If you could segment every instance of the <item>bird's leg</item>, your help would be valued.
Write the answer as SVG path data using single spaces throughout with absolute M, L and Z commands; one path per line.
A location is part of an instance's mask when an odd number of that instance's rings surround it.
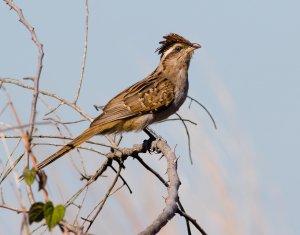
M 148 126 L 142 130 L 149 136 L 151 140 L 162 139 L 162 137 L 155 132 L 155 131 Z
M 156 140 L 164 140 L 161 136 L 157 134 L 154 130 L 149 127 L 147 127 L 143 130 L 150 138 L 150 140 L 152 140 L 151 146 L 149 150 L 150 154 L 152 152 L 160 153 L 161 152 L 156 146 L 156 141 L 154 144 L 153 141 Z

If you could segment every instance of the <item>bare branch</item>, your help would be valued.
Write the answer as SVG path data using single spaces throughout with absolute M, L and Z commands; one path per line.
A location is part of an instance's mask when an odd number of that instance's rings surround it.
M 56 99 L 64 104 L 65 104 L 70 107 L 77 111 L 79 114 L 90 121 L 94 120 L 76 105 L 67 101 L 56 94 L 45 91 L 39 90 L 39 93 Z M 0 84 L 2 83 L 13 84 L 30 90 L 34 90 L 34 88 L 15 79 L 9 78 L 0 78 Z
M 22 11 L 13 1 L 9 0 L 4 0 L 8 6 L 14 10 L 18 15 L 19 16 L 19 20 L 27 29 L 30 33 L 33 41 L 37 47 L 38 51 L 38 61 L 36 73 L 34 77 L 34 89 L 32 102 L 31 109 L 31 114 L 29 124 L 30 122 L 30 126 L 28 131 L 29 135 L 29 142 L 33 133 L 36 114 L 36 108 L 39 92 L 39 81 L 42 70 L 43 64 L 43 59 L 44 55 L 43 48 L 43 44 L 40 43 L 35 32 L 35 29 L 29 23 L 25 18 Z
M 169 186 L 169 183 L 167 181 L 166 182 L 162 176 L 147 164 L 145 163 L 141 157 L 137 156 L 134 158 L 136 159 L 149 171 L 153 174 L 167 187 Z M 190 220 L 186 219 L 186 223 L 188 232 L 188 235 L 191 235 L 191 233 L 189 221 Z M 185 212 L 184 208 L 179 199 L 178 201 L 178 205 L 180 210 L 184 212 Z
M 0 204 L 0 208 L 4 208 L 9 210 L 17 212 L 19 215 L 19 213 L 23 213 L 24 211 L 23 209 L 21 209 L 11 206 L 5 205 L 1 204 L 3 205 Z M 27 214 L 28 212 L 29 211 L 25 211 Z
M 168 191 L 168 195 L 165 201 L 166 206 L 163 210 L 153 222 L 146 229 L 139 233 L 139 235 L 147 235 L 154 234 L 158 233 L 163 226 L 171 219 L 173 218 L 178 208 L 177 204 L 179 199 L 178 194 L 178 190 L 180 185 L 180 181 L 177 172 L 177 158 L 172 150 L 165 141 L 161 140 L 156 141 L 156 146 L 162 152 L 167 160 L 168 167 L 167 168 L 167 173 L 169 181 Z
M 37 163 L 36 158 L 31 149 L 31 145 L 30 143 L 31 139 L 29 138 L 29 134 L 22 129 L 24 128 L 19 128 L 20 130 L 21 136 L 24 143 L 25 149 L 26 149 L 27 157 L 28 158 L 30 157 L 31 160 L 35 169 L 37 170 Z M 22 124 L 15 107 L 11 100 L 10 96 L 6 91 L 6 95 L 8 100 L 14 116 L 18 125 L 18 126 L 22 126 Z M 26 189 L 27 191 L 28 197 L 31 203 L 34 203 L 34 198 L 31 187 L 30 185 L 26 185 Z M 46 189 L 44 188 L 42 188 L 42 190 L 44 194 L 45 200 L 48 201 L 48 194 Z M 29 166 L 28 165 L 28 161 L 29 160 L 25 159 L 26 162 L 25 167 Z
M 85 26 L 84 47 L 83 52 L 82 65 L 81 69 L 80 78 L 76 95 L 74 102 L 74 104 L 76 104 L 78 100 L 80 93 L 81 88 L 83 80 L 83 77 L 85 69 L 86 63 L 86 59 L 88 43 L 88 25 L 89 13 L 88 4 L 88 0 L 86 0 L 85 3 L 85 14 L 86 12 L 85 19 Z

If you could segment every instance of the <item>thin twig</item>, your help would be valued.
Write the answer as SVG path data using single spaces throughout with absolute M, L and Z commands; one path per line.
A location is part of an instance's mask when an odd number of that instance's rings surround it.
M 191 143 L 189 131 L 187 126 L 180 115 L 178 113 L 174 113 L 179 117 L 180 121 L 181 119 L 184 126 L 187 136 L 188 140 L 188 144 L 189 156 L 191 164 L 193 164 L 192 156 L 191 151 Z
M 23 213 L 24 211 L 23 209 L 21 209 L 14 207 L 6 205 L 1 205 L 0 203 L 0 208 L 2 208 L 17 212 L 19 215 L 19 213 Z M 25 211 L 27 214 L 28 212 L 29 211 Z
M 97 211 L 93 218 L 89 221 L 90 223 L 85 232 L 89 232 L 88 231 L 101 211 L 105 203 L 109 196 L 110 196 L 111 192 L 115 186 L 115 184 L 116 184 L 119 177 L 122 169 L 122 165 L 120 165 L 117 173 L 110 187 L 107 191 L 107 192 L 101 202 L 100 206 Z
M 106 154 L 93 148 L 83 146 L 79 146 L 75 148 L 83 150 L 85 150 L 96 153 L 101 155 L 106 156 Z M 64 144 L 56 144 L 50 143 L 36 142 L 31 143 L 35 146 L 39 145 L 42 146 L 59 146 L 61 147 L 66 145 Z
M 87 119 L 82 119 L 75 121 L 64 122 L 57 120 L 53 118 L 45 118 L 42 120 L 48 120 L 52 122 L 54 122 L 60 124 L 67 125 L 71 124 L 75 124 L 79 123 L 87 121 L 85 120 Z
M 61 123 L 59 124 L 62 125 L 70 136 L 72 136 L 72 133 L 70 129 L 67 125 L 62 122 L 60 116 L 54 112 L 53 113 L 53 114 L 55 118 L 56 119 L 52 118 L 54 119 L 49 118 L 50 121 L 51 119 L 53 123 L 57 129 L 60 134 L 61 135 L 62 135 L 62 131 L 57 122 L 53 121 L 54 120 L 55 120 Z M 81 154 L 79 154 L 79 157 L 81 162 L 82 168 L 85 174 L 86 174 L 86 168 L 83 160 Z M 45 101 L 41 95 L 40 99 L 43 104 L 50 110 L 51 108 L 52 107 L 48 104 L 46 100 Z M 71 161 L 77 172 L 81 174 L 80 168 L 79 170 L 77 166 L 74 162 L 72 157 L 71 160 Z
M 55 107 L 51 109 L 46 113 L 45 112 L 45 116 L 47 116 L 54 112 L 61 106 L 65 103 L 61 102 L 60 103 L 55 106 Z
M 188 235 L 192 235 L 189 221 L 187 218 L 185 218 L 186 222 L 187 229 L 188 231 Z M 185 212 L 185 210 L 183 206 L 184 205 L 182 205 L 180 200 L 178 200 L 178 205 L 180 210 L 184 212 Z
M 123 183 L 128 189 L 131 195 L 132 193 L 132 191 L 130 187 L 122 175 L 120 175 L 120 179 L 124 182 Z M 117 171 L 112 165 L 110 166 L 112 170 L 116 173 L 117 173 Z
M 167 187 L 169 186 L 168 182 L 164 180 L 164 178 L 157 172 L 144 162 L 142 158 L 141 157 L 137 155 L 138 156 L 134 156 L 134 158 L 138 160 L 141 164 L 143 166 L 149 171 L 153 174 Z
M 202 235 L 207 235 L 207 234 L 201 226 L 197 223 L 195 219 L 194 219 L 184 212 L 178 208 L 177 207 L 177 211 L 176 212 L 182 216 L 183 216 L 187 219 L 199 230 Z
M 192 121 L 188 119 L 185 119 L 181 118 L 183 119 L 175 118 L 170 118 L 157 122 L 158 123 L 166 122 L 171 121 L 178 121 L 178 120 L 190 123 L 194 125 L 197 125 L 197 123 Z
M 27 227 L 28 229 L 28 223 L 26 219 L 27 219 L 27 212 L 24 201 L 23 200 L 22 193 L 20 187 L 20 183 L 19 183 L 17 174 L 14 170 L 13 174 L 14 173 L 15 182 L 17 187 L 18 198 L 21 206 L 22 218 L 22 227 Z M 1 138 L 1 140 L 2 140 L 5 152 L 10 163 L 10 168 L 11 166 L 11 157 L 9 153 L 8 146 L 6 140 L 6 139 Z M 2 199 L 3 205 L 5 204 L 4 201 L 3 196 L 2 194 Z M 1 134 L 0 132 L 0 138 L 1 136 L 2 132 Z M 26 234 L 29 234 L 27 231 Z
M 25 133 L 24 129 L 23 128 L 19 128 L 21 135 L 22 140 L 26 150 L 27 157 L 25 160 L 25 167 L 28 167 L 28 162 L 29 156 L 35 168 L 36 170 L 37 168 L 37 164 L 36 159 L 33 153 L 32 154 L 28 133 Z M 13 103 L 9 93 L 5 90 L 6 94 L 8 100 L 15 119 L 19 127 L 23 125 L 22 124 L 19 116 Z M 33 204 L 35 200 L 33 195 L 32 190 L 30 185 L 26 185 L 27 194 L 31 204 Z M 44 192 L 45 199 L 48 199 L 48 195 L 46 190 L 42 191 Z
M 31 124 L 23 124 L 25 125 L 18 126 L 14 126 L 4 129 L 0 130 L 3 132 L 14 130 L 17 130 L 23 128 L 21 129 L 28 127 L 30 127 Z M 33 125 L 37 126 L 35 125 L 47 125 L 51 123 L 49 122 L 37 122 Z
M 4 169 L 0 176 L 1 177 L 0 181 L 0 185 L 2 183 L 11 172 L 20 161 L 24 155 L 24 153 L 22 154 L 12 163 L 11 162 L 9 167 L 5 172 Z M 1 134 L 0 136 L 1 138 Z
M 65 207 L 67 207 L 71 205 L 75 200 L 87 187 L 98 179 L 103 173 L 112 162 L 112 159 L 107 159 L 96 172 L 86 183 L 83 187 L 76 192 L 65 204 Z
M 206 107 L 198 101 L 195 99 L 189 96 L 186 97 L 189 98 L 191 101 L 189 105 L 189 109 L 190 108 L 193 101 L 195 102 L 203 108 L 207 113 L 212 121 L 215 128 L 216 130 L 217 128 L 217 126 L 215 121 L 213 117 Z
M 85 14 L 86 12 L 85 19 L 85 26 L 84 47 L 83 52 L 82 65 L 81 69 L 79 82 L 76 95 L 74 102 L 74 104 L 76 104 L 78 100 L 80 93 L 80 92 L 82 85 L 83 79 L 86 63 L 86 59 L 88 43 L 88 25 L 89 13 L 88 4 L 88 0 L 86 0 L 85 3 Z
M 30 33 L 33 41 L 35 44 L 38 50 L 38 60 L 36 73 L 34 77 L 34 83 L 33 96 L 31 108 L 30 122 L 29 120 L 30 126 L 28 131 L 29 137 L 29 142 L 33 133 L 36 114 L 36 108 L 39 92 L 39 80 L 41 75 L 43 64 L 43 60 L 44 54 L 43 49 L 43 45 L 38 39 L 34 29 L 25 18 L 21 9 L 12 1 L 8 0 L 4 0 L 8 6 L 12 9 L 17 13 L 19 17 L 19 21 L 25 26 Z
M 2 115 L 9 106 L 9 103 L 6 103 L 6 104 L 0 112 L 0 117 Z M 0 83 L 0 87 L 1 89 L 1 85 Z
M 87 119 L 87 120 L 92 121 L 93 119 L 83 111 L 76 105 L 67 101 L 56 94 L 45 91 L 39 90 L 39 93 L 44 95 L 47 96 L 54 98 L 72 108 L 77 111 L 80 115 Z M 30 86 L 19 81 L 15 79 L 9 78 L 0 78 L 0 83 L 4 83 L 17 85 L 17 86 L 25 88 L 30 90 L 34 90 L 34 87 Z
M 20 137 L 17 141 L 17 142 L 15 146 L 12 151 L 11 151 L 9 155 L 9 159 L 7 160 L 5 164 L 1 164 L 2 169 L 2 173 L 0 174 L 0 178 L 1 179 L 1 178 L 4 174 L 6 168 L 11 165 L 11 158 L 14 154 L 16 150 L 17 150 L 19 146 L 22 141 L 22 140 Z M 0 137 L 1 138 L 3 138 L 3 134 L 1 132 Z M 18 158 L 20 159 L 19 160 L 23 157 L 22 156 Z M 0 185 L 2 181 L 3 180 L 1 180 L 0 181 Z M 24 154 L 25 153 L 21 154 L 24 155 Z
M 31 137 L 36 138 L 42 138 L 57 139 L 68 140 L 72 140 L 75 138 L 73 137 L 64 136 L 56 135 L 34 135 Z M 113 146 L 108 144 L 106 144 L 99 142 L 89 141 L 84 142 L 92 145 L 96 145 L 111 148 L 117 150 L 118 150 L 121 148 Z M 3 135 L 3 138 L 12 139 L 19 138 L 23 138 L 19 135 Z
M 83 205 L 87 197 L 88 189 L 88 187 L 85 191 L 85 194 L 83 196 L 81 201 L 79 205 L 77 206 L 78 210 L 74 219 L 73 225 L 75 223 L 77 223 L 78 219 L 79 216 L 82 209 L 83 209 Z
M 93 118 L 92 118 L 84 112 L 76 105 L 72 103 L 71 103 L 57 95 L 53 93 L 45 92 L 47 91 L 41 91 L 40 89 L 39 93 L 47 96 L 52 97 L 56 99 L 70 107 L 74 109 L 81 115 L 90 121 L 93 121 Z M 34 90 L 34 88 L 25 84 L 22 83 L 15 79 L 9 78 L 0 78 L 0 84 L 2 83 L 13 84 L 30 90 Z M 117 144 L 114 142 L 115 141 L 108 136 L 110 135 L 104 135 L 107 140 L 115 147 L 113 148 L 117 148 Z

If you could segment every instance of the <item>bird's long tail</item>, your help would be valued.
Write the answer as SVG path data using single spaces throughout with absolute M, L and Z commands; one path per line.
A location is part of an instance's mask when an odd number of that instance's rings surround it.
M 94 126 L 89 128 L 69 143 L 61 148 L 61 149 L 43 161 L 37 165 L 38 170 L 39 170 L 45 167 L 54 161 L 63 156 L 67 153 L 73 149 L 91 138 L 96 135 L 101 133 L 106 127 L 105 125 L 100 126 L 98 125 L 99 126 Z

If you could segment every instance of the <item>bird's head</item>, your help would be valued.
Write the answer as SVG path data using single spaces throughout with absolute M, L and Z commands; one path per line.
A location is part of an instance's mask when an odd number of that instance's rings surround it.
M 188 67 L 191 58 L 193 54 L 195 49 L 201 48 L 201 45 L 200 45 L 196 43 L 192 43 L 186 39 L 179 35 L 174 33 L 171 33 L 167 35 L 162 38 L 166 39 L 160 42 L 161 46 L 155 50 L 161 55 L 161 59 L 160 60 L 162 65 L 172 65 L 177 66 L 177 65 L 182 63 L 187 65 Z

